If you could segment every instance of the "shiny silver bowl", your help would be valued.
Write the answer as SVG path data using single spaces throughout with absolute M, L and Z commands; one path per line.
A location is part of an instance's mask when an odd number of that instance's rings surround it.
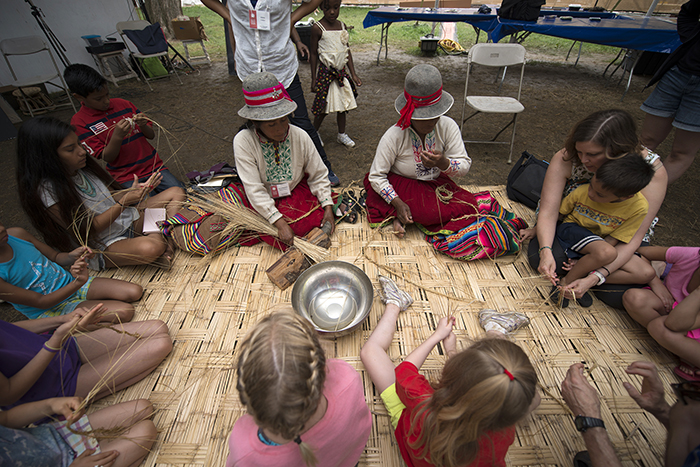
M 363 271 L 352 264 L 340 261 L 326 261 L 312 266 L 302 273 L 296 281 L 292 291 L 292 305 L 296 312 L 310 321 L 318 331 L 329 333 L 345 333 L 350 331 L 365 320 L 372 306 L 374 293 L 371 281 Z

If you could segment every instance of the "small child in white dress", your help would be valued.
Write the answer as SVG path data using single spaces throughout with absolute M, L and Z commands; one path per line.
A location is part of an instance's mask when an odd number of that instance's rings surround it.
M 328 113 L 337 112 L 338 135 L 337 139 L 339 143 L 351 148 L 355 146 L 354 142 L 346 133 L 346 115 L 348 111 L 357 107 L 355 98 L 357 94 L 355 86 L 361 86 L 361 79 L 356 75 L 348 42 L 349 34 L 344 23 L 337 19 L 340 11 L 341 0 L 323 0 L 321 7 L 324 14 L 323 18 L 314 24 L 311 34 L 310 61 L 312 77 L 312 92 L 317 93 L 311 110 L 315 114 L 314 125 L 317 131 Z

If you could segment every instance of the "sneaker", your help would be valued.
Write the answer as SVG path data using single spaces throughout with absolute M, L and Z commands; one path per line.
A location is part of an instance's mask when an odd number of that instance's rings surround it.
M 398 306 L 401 311 L 405 311 L 413 302 L 412 297 L 406 292 L 400 289 L 399 288 L 394 281 L 387 277 L 379 275 L 379 281 L 382 287 L 382 302 L 386 304 L 394 304 Z
M 332 187 L 336 187 L 340 185 L 340 183 L 339 179 L 335 173 L 330 169 L 328 169 L 328 178 Z
M 652 221 L 649 228 L 647 232 L 643 238 L 643 242 L 650 243 L 651 239 L 654 234 L 654 229 L 658 222 L 658 217 L 655 217 Z
M 500 313 L 491 309 L 484 309 L 479 312 L 479 321 L 481 326 L 487 331 L 497 331 L 506 334 L 517 330 L 528 325 L 530 321 L 526 315 L 516 312 L 506 312 Z
M 337 140 L 339 143 L 349 148 L 353 148 L 355 146 L 355 142 L 345 133 L 338 133 Z

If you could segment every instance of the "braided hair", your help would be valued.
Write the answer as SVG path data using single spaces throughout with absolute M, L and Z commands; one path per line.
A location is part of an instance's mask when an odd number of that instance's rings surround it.
M 288 306 L 271 313 L 254 326 L 242 342 L 239 356 L 237 387 L 240 399 L 258 426 L 288 440 L 294 440 L 299 446 L 306 465 L 315 466 L 316 459 L 311 447 L 301 439 L 300 435 L 306 424 L 317 410 L 322 397 L 326 373 L 325 363 L 326 359 L 317 334 L 308 321 L 298 315 Z

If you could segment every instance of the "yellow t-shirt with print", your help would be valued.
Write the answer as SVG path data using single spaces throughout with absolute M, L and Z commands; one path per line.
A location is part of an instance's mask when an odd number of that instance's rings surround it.
M 648 210 L 648 203 L 645 197 L 639 192 L 630 198 L 619 202 L 611 203 L 596 203 L 588 197 L 589 184 L 585 184 L 579 187 L 563 199 L 559 212 L 565 216 L 563 223 L 574 223 L 589 230 L 594 234 L 604 237 L 609 235 L 621 242 L 628 243 L 632 238 L 639 228 Z

